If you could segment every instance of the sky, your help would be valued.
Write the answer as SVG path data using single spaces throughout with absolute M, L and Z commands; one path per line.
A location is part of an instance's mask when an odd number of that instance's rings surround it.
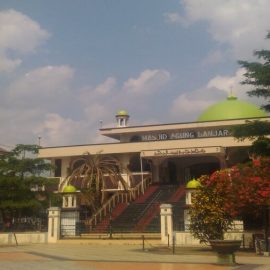
M 40 144 L 45 147 L 54 146 L 100 143 L 107 141 L 99 133 L 99 127 L 115 127 L 115 113 L 120 110 L 128 110 L 130 117 L 130 125 L 138 125 L 187 122 L 195 121 L 202 111 L 212 104 L 225 99 L 231 91 L 240 99 L 249 101 L 261 105 L 263 100 L 249 98 L 246 93 L 251 87 L 239 83 L 243 80 L 244 71 L 238 64 L 238 60 L 254 61 L 253 50 L 270 49 L 270 41 L 264 38 L 270 29 L 270 0 L 264 0 L 91 0 L 0 0 L 0 147 L 9 149 L 18 144 Z

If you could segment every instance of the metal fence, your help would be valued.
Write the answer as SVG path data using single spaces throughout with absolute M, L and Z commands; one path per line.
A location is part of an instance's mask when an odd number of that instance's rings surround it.
M 3 232 L 16 232 L 37 231 L 47 231 L 48 229 L 48 218 L 47 213 L 43 213 L 43 215 L 37 216 L 26 216 L 18 218 L 13 218 L 9 220 L 2 221 L 0 224 L 0 231 Z

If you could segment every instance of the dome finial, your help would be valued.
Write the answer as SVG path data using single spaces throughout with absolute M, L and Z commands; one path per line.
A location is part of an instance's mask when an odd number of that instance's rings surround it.
M 237 100 L 237 98 L 233 93 L 232 86 L 230 86 L 230 92 L 227 98 L 227 100 Z

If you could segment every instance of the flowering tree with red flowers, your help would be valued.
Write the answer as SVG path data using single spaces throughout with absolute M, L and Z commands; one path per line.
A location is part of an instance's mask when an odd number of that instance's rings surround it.
M 258 159 L 248 163 L 235 166 L 230 169 L 226 169 L 214 172 L 211 176 L 203 176 L 198 179 L 202 185 L 194 195 L 193 199 L 193 203 L 190 210 L 191 222 L 190 230 L 194 236 L 203 242 L 207 242 L 211 239 L 223 239 L 225 232 L 230 229 L 233 221 L 246 213 L 257 213 L 261 206 L 269 205 L 270 201 L 270 159 Z

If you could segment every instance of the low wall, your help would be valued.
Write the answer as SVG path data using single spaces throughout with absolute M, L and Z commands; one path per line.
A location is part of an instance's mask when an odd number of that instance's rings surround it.
M 200 241 L 192 236 L 191 233 L 187 232 L 176 232 L 178 231 L 174 232 L 175 236 L 175 245 L 180 246 L 205 246 L 205 244 L 201 244 Z M 226 233 L 225 235 L 225 239 L 236 240 L 243 240 L 243 233 L 241 232 L 233 232 L 229 233 Z M 167 244 L 167 242 L 165 243 L 161 243 L 163 244 Z
M 202 246 L 202 245 L 199 240 L 195 238 L 188 232 L 175 232 L 175 245 L 179 246 L 183 245 L 184 246 Z
M 40 232 L 29 232 L 21 233 L 17 232 L 19 233 L 0 233 L 0 245 L 14 245 L 18 244 L 18 245 L 22 244 L 33 243 L 47 243 L 48 236 L 47 232 L 42 233 Z

